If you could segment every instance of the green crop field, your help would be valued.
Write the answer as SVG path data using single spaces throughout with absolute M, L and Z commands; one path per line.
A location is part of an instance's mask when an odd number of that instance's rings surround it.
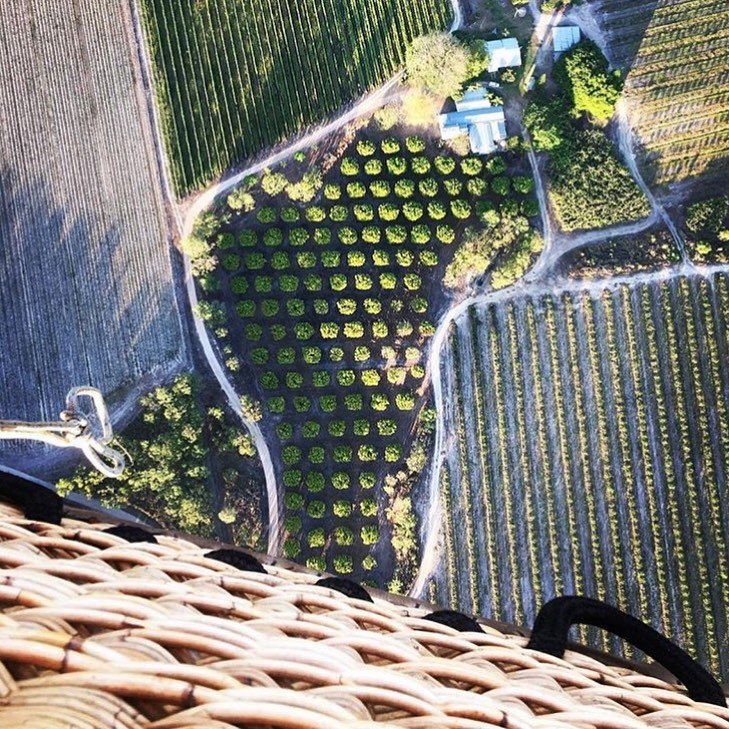
M 724 650 L 728 624 L 726 587 L 729 576 L 729 503 L 726 484 L 729 465 L 729 373 L 728 369 L 729 281 L 724 273 L 709 277 L 675 277 L 662 282 L 627 284 L 596 293 L 578 291 L 520 297 L 471 309 L 458 321 L 445 363 L 447 416 L 457 437 L 442 471 L 445 549 L 434 592 L 443 603 L 504 620 L 530 625 L 540 604 L 554 595 L 576 593 L 606 600 L 651 623 L 725 677 L 729 676 L 729 656 Z M 604 647 L 604 635 L 589 630 L 581 636 Z
M 234 164 L 321 120 L 388 77 L 402 64 L 406 45 L 413 37 L 447 26 L 452 11 L 447 0 L 309 0 L 293 3 L 282 0 L 182 0 L 170 3 L 165 0 L 142 0 L 141 4 L 154 67 L 157 99 L 175 191 L 181 196 L 207 183 Z
M 708 173 L 726 173 L 729 151 L 729 5 L 711 0 L 662 0 L 637 3 L 633 0 L 596 0 L 592 5 L 608 39 L 608 49 L 614 62 L 627 70 L 626 95 L 636 133 L 655 169 L 655 179 L 658 184 L 666 184 Z
M 537 211 L 530 177 L 518 173 L 528 169 L 518 156 L 461 157 L 428 138 L 378 130 L 374 124 L 360 131 L 336 165 L 316 181 L 310 202 L 296 202 L 303 183 L 286 181 L 313 175 L 309 160 L 302 157 L 246 183 L 216 205 L 219 230 L 210 237 L 218 267 L 201 277 L 205 317 L 215 336 L 238 392 L 262 401 L 264 431 L 270 439 L 285 508 L 284 553 L 312 566 L 385 584 L 393 572 L 393 547 L 398 566 L 415 557 L 415 525 L 409 491 L 422 472 L 430 454 L 433 413 L 426 409 L 430 383 L 426 372 L 428 344 L 448 299 L 442 282 L 451 278 L 450 264 L 466 227 L 489 231 L 495 257 L 493 273 L 505 276 L 520 241 L 527 241 L 525 259 L 528 266 L 534 235 L 529 220 Z

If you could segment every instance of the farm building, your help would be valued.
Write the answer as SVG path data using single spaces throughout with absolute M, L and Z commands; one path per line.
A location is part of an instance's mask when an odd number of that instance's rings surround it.
M 512 67 L 520 67 L 522 64 L 521 54 L 517 39 L 512 37 L 499 40 L 486 42 L 485 45 L 489 60 L 488 73 L 494 73 L 503 68 Z
M 466 92 L 461 100 L 456 101 L 456 111 L 438 116 L 442 139 L 449 140 L 468 134 L 472 151 L 476 154 L 488 154 L 495 151 L 499 143 L 506 139 L 505 118 L 502 106 L 492 106 L 485 85 Z
M 553 50 L 555 59 L 579 43 L 581 39 L 580 27 L 563 25 L 553 28 Z

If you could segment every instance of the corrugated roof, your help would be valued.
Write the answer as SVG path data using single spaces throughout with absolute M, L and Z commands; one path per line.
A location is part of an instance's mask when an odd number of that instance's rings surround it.
M 517 67 L 522 65 L 520 48 L 516 38 L 511 37 L 484 43 L 489 57 L 489 64 L 488 71 L 491 73 L 495 72 L 502 68 L 511 67 Z
M 581 36 L 580 28 L 576 26 L 570 26 L 562 25 L 553 28 L 553 46 L 555 54 L 565 52 L 580 42 Z

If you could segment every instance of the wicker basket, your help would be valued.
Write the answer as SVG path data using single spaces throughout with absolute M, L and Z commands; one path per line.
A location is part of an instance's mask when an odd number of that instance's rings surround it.
M 208 556 L 210 548 L 176 536 L 156 535 L 156 542 L 132 541 L 104 530 L 112 525 L 65 517 L 60 525 L 25 519 L 22 512 L 4 503 L 0 507 L 0 727 L 77 728 L 221 729 L 231 727 L 361 727 L 386 724 L 402 727 L 552 727 L 567 726 L 614 728 L 706 726 L 729 729 L 729 709 L 690 699 L 682 688 L 639 669 L 569 649 L 561 659 L 529 648 L 522 631 L 481 620 L 478 630 L 461 630 L 424 618 L 433 608 L 375 592 L 357 598 L 318 583 L 320 575 L 267 560 L 264 570 L 239 568 Z

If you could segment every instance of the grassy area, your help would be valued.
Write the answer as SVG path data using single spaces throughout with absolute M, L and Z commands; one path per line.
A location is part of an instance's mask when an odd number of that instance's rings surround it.
M 303 154 L 287 166 L 246 182 L 215 209 L 216 231 L 209 236 L 217 262 L 214 272 L 201 273 L 205 302 L 204 312 L 240 392 L 263 400 L 264 428 L 273 441 L 286 510 L 285 553 L 315 567 L 385 583 L 396 567 L 414 561 L 414 528 L 405 536 L 399 528 L 413 521 L 409 493 L 426 465 L 432 414 L 426 407 L 429 391 L 425 365 L 429 340 L 449 298 L 442 281 L 458 285 L 467 279 L 476 251 L 478 264 L 506 276 L 519 266 L 510 254 L 533 235 L 528 217 L 537 214 L 531 179 L 518 172 L 525 167 L 516 156 L 485 159 L 459 155 L 428 136 L 408 135 L 397 128 L 382 130 L 375 122 L 360 130 L 323 177 Z M 487 235 L 489 252 L 458 248 L 468 229 Z
M 405 47 L 412 38 L 430 31 L 447 29 L 452 10 L 448 0 L 341 0 L 304 0 L 293 4 L 279 0 L 220 0 L 183 0 L 171 4 L 165 0 L 143 0 L 141 4 L 154 65 L 157 98 L 175 190 L 181 196 L 208 183 L 237 161 L 249 157 L 317 122 L 389 77 L 403 63 Z

